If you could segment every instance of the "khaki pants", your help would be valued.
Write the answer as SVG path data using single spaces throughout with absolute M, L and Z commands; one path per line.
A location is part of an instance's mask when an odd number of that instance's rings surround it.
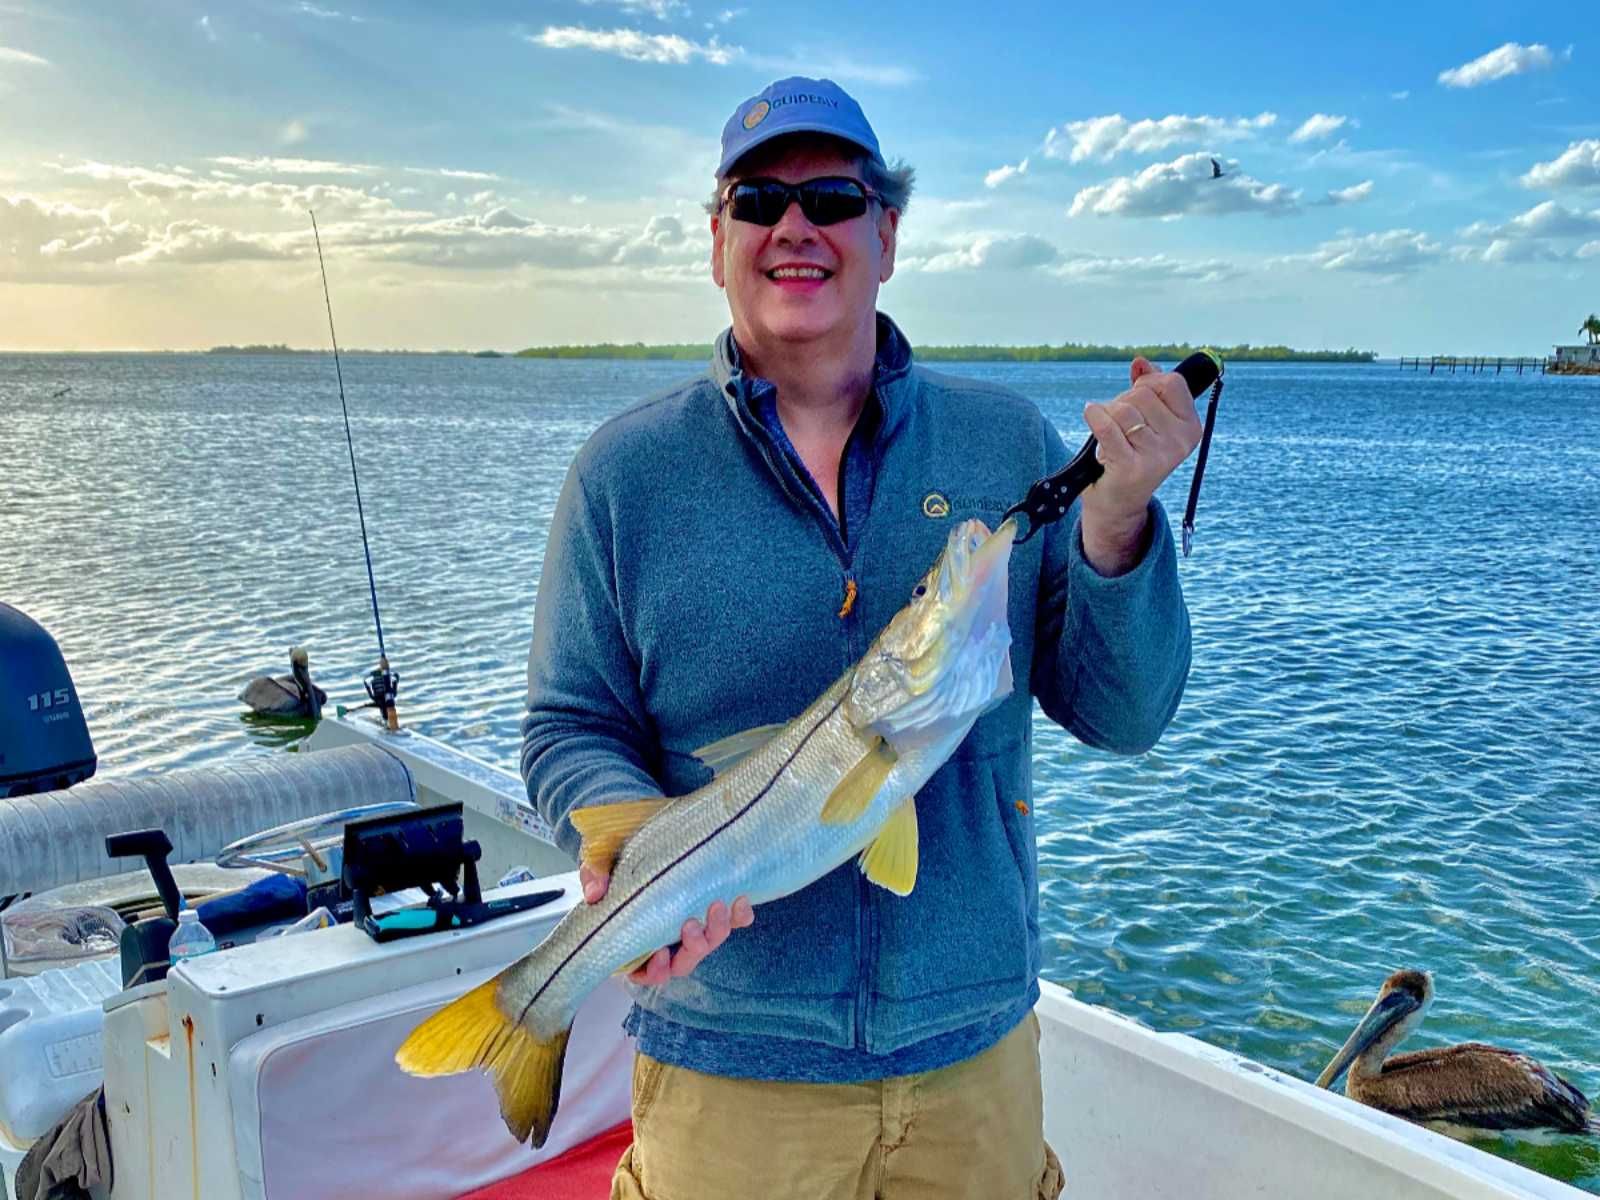
M 611 1200 L 1055 1200 L 1064 1185 L 1061 1165 L 1043 1139 L 1038 1020 L 1031 1012 L 1012 1032 L 983 1054 L 934 1072 L 855 1084 L 780 1083 L 709 1076 L 637 1055 L 633 1083 L 634 1142 L 624 1154 L 613 1178 Z

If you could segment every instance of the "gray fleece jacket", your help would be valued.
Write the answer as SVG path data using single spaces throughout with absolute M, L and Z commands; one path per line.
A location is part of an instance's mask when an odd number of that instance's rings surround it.
M 952 523 L 976 515 L 992 526 L 1034 480 L 1066 463 L 1065 443 L 1029 400 L 998 386 L 940 375 L 915 366 L 903 334 L 881 315 L 874 389 L 881 416 L 872 446 L 872 499 L 847 548 L 831 513 L 756 415 L 772 384 L 742 373 L 730 331 L 721 336 L 708 374 L 639 404 L 602 424 L 580 451 L 567 476 L 553 520 L 536 605 L 521 764 L 530 799 L 574 856 L 578 840 L 567 815 L 576 807 L 694 790 L 710 777 L 691 751 L 734 731 L 791 719 L 862 655 L 940 552 Z M 920 836 L 919 881 L 905 899 L 869 884 L 852 862 L 792 896 L 767 904 L 688 978 L 636 991 L 628 1026 L 650 1056 L 711 1074 L 838 1082 L 934 1070 L 987 1049 L 1025 1015 L 1038 996 L 1039 924 L 1031 766 L 1032 703 L 1087 744 L 1130 755 L 1149 749 L 1172 718 L 1187 678 L 1191 639 L 1167 517 L 1152 500 L 1149 544 L 1136 567 L 1118 578 L 1100 577 L 1083 557 L 1075 510 L 1012 553 L 1009 613 L 1016 692 L 982 719 L 916 798 Z

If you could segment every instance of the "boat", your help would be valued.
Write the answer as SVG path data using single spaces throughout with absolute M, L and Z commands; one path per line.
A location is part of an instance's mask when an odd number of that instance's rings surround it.
M 126 980 L 127 964 L 97 956 L 0 977 L 0 1197 L 15 1198 L 15 1173 L 30 1145 L 101 1084 L 114 1179 L 91 1190 L 97 1200 L 325 1200 L 358 1196 L 413 1200 L 551 1195 L 562 1172 L 586 1170 L 597 1198 L 627 1137 L 632 1049 L 620 1026 L 629 999 L 620 981 L 594 992 L 578 1018 L 568 1053 L 559 1113 L 546 1145 L 536 1152 L 507 1135 L 490 1083 L 479 1072 L 445 1079 L 411 1079 L 394 1064 L 393 1051 L 417 1023 L 531 948 L 581 897 L 576 875 L 513 774 L 431 738 L 352 714 L 323 719 L 296 752 L 155 775 L 91 780 L 62 791 L 0 800 L 0 897 L 33 892 L 32 905 L 82 905 L 97 887 L 126 887 L 128 862 L 105 856 L 106 834 L 164 828 L 178 861 L 246 868 L 257 879 L 301 853 L 312 826 L 345 834 L 345 854 L 382 822 L 459 815 L 460 837 L 477 845 L 476 867 L 486 901 L 514 910 L 478 924 L 379 941 L 352 922 L 256 940 L 257 928 L 222 937 L 220 950 L 175 964 L 163 979 Z M 1423 1200 L 1561 1200 L 1584 1192 L 1184 1034 L 1158 1031 L 1044 982 L 1039 1006 L 1046 1135 L 1062 1159 L 1073 1200 L 1232 1200 L 1261 1194 L 1337 1200 L 1360 1194 Z M 276 825 L 280 857 L 239 851 L 241 835 Z M 178 885 L 199 894 L 217 885 L 213 874 Z M 371 804 L 401 815 L 368 817 Z

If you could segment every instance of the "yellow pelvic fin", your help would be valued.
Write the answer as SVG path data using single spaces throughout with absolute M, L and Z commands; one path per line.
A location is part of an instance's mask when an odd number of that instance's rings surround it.
M 655 951 L 650 951 L 619 967 L 612 973 L 616 976 L 626 976 L 641 967 L 654 956 Z
M 890 816 L 876 838 L 860 856 L 861 869 L 871 881 L 900 896 L 906 896 L 913 890 L 919 861 L 919 840 L 914 797 L 908 797 Z
M 694 756 L 716 773 L 720 774 L 749 754 L 758 750 L 764 746 L 785 727 L 786 723 L 777 723 L 747 729 L 715 741 L 694 751 Z
M 649 799 L 573 809 L 569 814 L 569 818 L 582 839 L 579 861 L 609 875 L 624 843 L 644 824 L 663 809 L 670 801 L 663 799 Z
M 557 1109 L 564 1056 L 571 1028 L 544 1042 L 502 1010 L 497 997 L 498 975 L 439 1011 L 416 1028 L 396 1051 L 395 1060 L 408 1074 L 427 1077 L 454 1074 L 474 1068 L 484 1069 L 491 1077 L 498 1096 L 504 1122 L 513 1136 L 538 1148 L 545 1142 Z
M 898 760 L 897 753 L 880 737 L 863 758 L 850 769 L 828 797 L 821 814 L 823 824 L 846 824 L 857 820 L 864 814 Z

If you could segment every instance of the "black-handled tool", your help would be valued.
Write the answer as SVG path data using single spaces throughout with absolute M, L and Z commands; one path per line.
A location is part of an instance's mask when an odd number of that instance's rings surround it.
M 174 921 L 185 904 L 166 858 L 174 849 L 168 837 L 161 829 L 148 829 L 109 835 L 105 839 L 105 847 L 108 857 L 143 857 L 168 917 Z
M 1104 467 L 1097 457 L 1098 439 L 1091 434 L 1076 455 L 1060 470 L 1035 482 L 1029 489 L 1027 495 L 1004 514 L 1006 519 L 1020 514 L 1027 517 L 1028 529 L 1014 541 L 1018 544 L 1027 541 L 1038 529 L 1062 518 L 1073 502 L 1103 474 Z M 1191 549 L 1196 505 L 1214 424 L 1216 404 L 1222 386 L 1223 362 L 1214 351 L 1202 350 L 1190 355 L 1175 367 L 1174 371 L 1184 378 L 1192 397 L 1198 399 L 1207 388 L 1212 389 L 1183 524 L 1183 552 L 1186 557 Z

